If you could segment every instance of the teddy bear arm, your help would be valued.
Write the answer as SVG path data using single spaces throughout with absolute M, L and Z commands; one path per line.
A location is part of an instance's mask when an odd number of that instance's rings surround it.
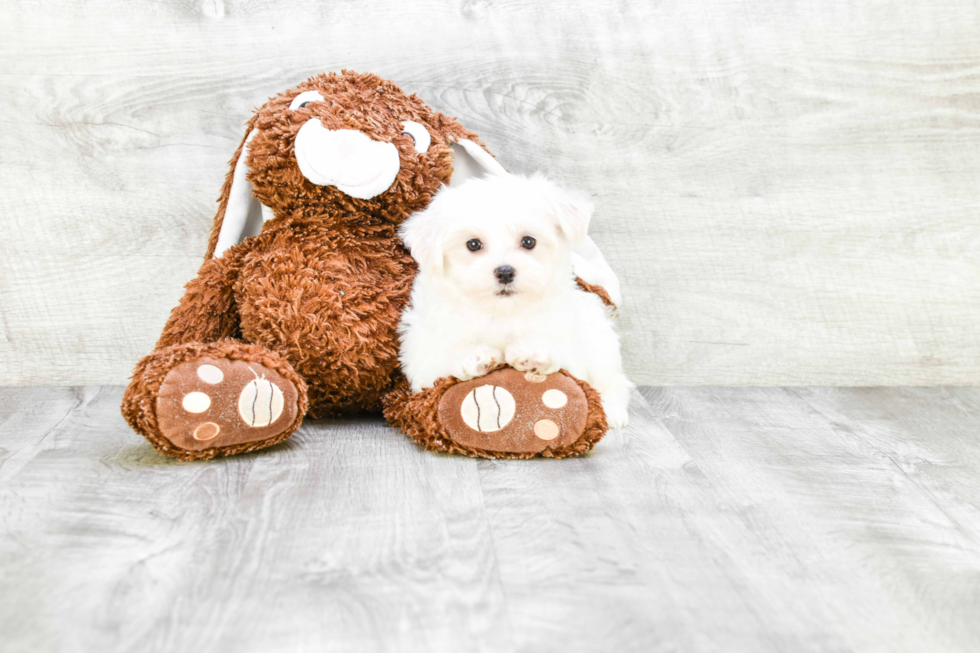
M 233 255 L 208 260 L 200 269 L 197 276 L 186 285 L 184 295 L 171 314 L 156 345 L 157 350 L 176 344 L 195 343 L 208 343 L 239 336 L 240 321 L 234 289 L 234 284 L 238 277 L 237 257 Z
M 604 305 L 608 308 L 614 311 L 617 309 L 617 305 L 612 300 L 608 291 L 603 286 L 596 284 L 590 284 L 586 282 L 580 277 L 576 277 L 576 283 L 581 290 L 592 293 L 598 296 Z

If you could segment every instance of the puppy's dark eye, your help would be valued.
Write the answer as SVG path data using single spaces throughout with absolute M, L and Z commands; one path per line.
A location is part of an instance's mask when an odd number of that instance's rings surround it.
M 529 236 L 525 236 L 521 242 L 521 247 L 526 248 L 524 249 L 530 250 L 534 248 L 536 244 L 536 239 Z
M 311 103 L 309 101 L 305 101 L 298 105 L 298 108 L 304 108 Z
M 470 252 L 475 252 L 483 248 L 482 242 L 478 239 L 473 238 L 467 241 L 466 245 Z

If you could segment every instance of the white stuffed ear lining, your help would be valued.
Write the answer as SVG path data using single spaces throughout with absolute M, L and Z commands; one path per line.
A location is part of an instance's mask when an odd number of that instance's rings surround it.
M 492 155 L 473 141 L 462 139 L 451 143 L 454 159 L 452 176 L 449 183 L 451 187 L 457 186 L 467 180 L 476 177 L 480 177 L 488 175 L 504 175 L 509 174 Z
M 271 210 L 261 205 L 253 196 L 251 183 L 247 179 L 248 168 L 247 159 L 249 152 L 249 143 L 257 132 L 254 128 L 247 138 L 234 168 L 233 178 L 214 254 L 215 259 L 220 257 L 227 249 L 260 232 L 265 221 L 273 217 Z

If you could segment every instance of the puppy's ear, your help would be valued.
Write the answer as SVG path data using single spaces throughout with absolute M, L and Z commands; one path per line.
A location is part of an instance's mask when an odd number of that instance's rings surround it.
M 414 214 L 399 228 L 399 233 L 403 242 L 417 262 L 422 270 L 432 274 L 439 274 L 443 271 L 444 263 L 444 227 L 438 213 L 439 209 L 430 205 L 427 209 Z
M 549 206 L 549 210 L 559 229 L 572 245 L 579 243 L 586 237 L 591 217 L 594 211 L 594 204 L 589 196 L 582 192 L 574 190 L 563 189 L 540 177 L 534 177 L 535 181 L 544 187 L 543 194 Z

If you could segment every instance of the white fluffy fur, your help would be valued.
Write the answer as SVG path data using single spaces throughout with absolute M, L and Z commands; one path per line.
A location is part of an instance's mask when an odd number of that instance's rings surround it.
M 442 189 L 427 209 L 412 216 L 402 227 L 401 236 L 421 267 L 413 288 L 410 308 L 404 312 L 400 328 L 402 368 L 415 391 L 431 386 L 438 378 L 451 375 L 464 380 L 485 374 L 504 361 L 521 371 L 533 370 L 546 375 L 563 368 L 598 390 L 611 428 L 625 427 L 631 384 L 623 372 L 618 339 L 604 305 L 596 295 L 579 290 L 573 278 L 570 247 L 585 237 L 593 207 L 589 198 L 561 189 L 540 176 L 502 175 L 468 181 L 457 187 Z M 495 268 L 506 265 L 517 271 L 512 283 L 503 286 L 494 275 Z M 481 240 L 484 248 L 472 253 L 465 244 L 473 238 Z M 536 239 L 535 248 L 528 250 L 520 246 L 525 235 Z

